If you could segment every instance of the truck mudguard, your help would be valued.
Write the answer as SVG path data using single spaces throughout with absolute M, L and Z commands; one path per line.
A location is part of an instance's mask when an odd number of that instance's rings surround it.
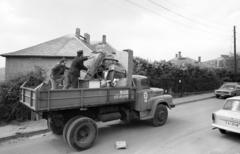
M 162 95 L 160 96 L 154 97 L 149 100 L 150 108 L 151 110 L 150 115 L 153 116 L 157 107 L 158 104 L 162 104 L 166 105 L 170 110 L 173 106 L 174 108 L 174 105 L 172 101 L 172 96 L 170 95 Z

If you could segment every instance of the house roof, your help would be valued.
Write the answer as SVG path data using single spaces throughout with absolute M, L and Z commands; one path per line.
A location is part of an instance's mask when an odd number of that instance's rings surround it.
M 181 58 L 177 57 L 178 58 L 174 58 L 168 61 L 178 66 L 181 66 L 187 64 L 193 64 L 193 65 L 197 63 L 197 61 L 193 59 L 186 57 L 179 57 Z
M 97 43 L 91 44 L 87 43 L 84 41 L 76 37 L 75 35 L 69 34 L 70 35 L 65 35 L 61 37 L 52 40 L 30 47 L 20 50 L 3 54 L 0 56 L 7 57 L 72 57 L 76 56 L 76 52 L 79 50 L 83 50 L 85 55 L 89 55 L 92 51 L 96 51 L 99 46 L 106 51 L 111 52 L 115 52 L 116 50 L 106 43 L 106 44 Z

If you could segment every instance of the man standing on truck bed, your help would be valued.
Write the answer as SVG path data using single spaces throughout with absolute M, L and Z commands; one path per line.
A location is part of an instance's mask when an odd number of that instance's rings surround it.
M 72 62 L 68 75 L 67 85 L 63 88 L 65 89 L 69 88 L 71 86 L 73 88 L 78 88 L 78 79 L 80 76 L 80 71 L 83 70 L 87 71 L 89 69 L 85 66 L 84 65 L 84 61 L 88 60 L 89 58 L 85 56 L 83 56 L 83 50 L 79 50 L 78 52 L 77 50 L 77 55 Z
M 64 58 L 62 59 L 61 59 L 57 65 L 52 68 L 50 78 L 52 88 L 51 86 L 51 88 L 52 90 L 57 88 L 57 85 L 62 84 L 63 84 L 63 80 L 65 79 L 64 74 L 65 70 L 68 69 L 70 69 L 66 67 L 65 64 L 66 59 Z

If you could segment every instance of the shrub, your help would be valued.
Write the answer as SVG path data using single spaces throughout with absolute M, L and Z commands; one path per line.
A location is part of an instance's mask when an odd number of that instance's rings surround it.
M 205 68 L 193 65 L 187 65 L 183 68 L 172 64 L 173 63 L 162 61 L 160 62 L 156 61 L 152 63 L 144 59 L 136 57 L 134 60 L 134 73 L 147 76 L 150 80 L 151 86 L 158 87 L 168 90 L 170 90 L 176 93 L 185 92 L 196 92 L 207 91 L 215 89 L 219 87 L 223 82 L 227 80 L 232 81 L 233 79 L 232 73 L 223 69 L 213 69 Z
M 17 120 L 25 120 L 29 119 L 30 115 L 30 109 L 29 109 L 20 103 L 19 102 L 21 92 L 20 90 L 20 86 L 26 81 L 28 81 L 27 84 L 28 87 L 33 87 L 38 85 L 44 81 L 44 78 L 45 72 L 43 69 L 36 67 L 35 70 L 25 75 L 21 75 L 13 79 L 5 81 L 0 84 L 0 121 L 4 121 Z

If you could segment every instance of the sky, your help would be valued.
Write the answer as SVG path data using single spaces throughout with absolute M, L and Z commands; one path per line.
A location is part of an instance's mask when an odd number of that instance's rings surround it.
M 237 51 L 240 51 L 240 45 L 238 46 L 240 34 L 240 10 L 240 0 L 141 0 L 40 0 L 0 0 L 0 54 L 15 51 L 47 41 L 67 34 L 75 33 L 75 27 L 81 28 L 81 34 L 86 33 L 90 33 L 92 41 L 100 41 L 103 34 L 107 34 L 107 40 L 116 50 L 131 49 L 134 51 L 134 56 L 141 57 L 152 61 L 157 60 L 169 60 L 175 57 L 175 54 L 181 51 L 183 56 L 189 57 L 197 60 L 200 55 L 203 61 L 217 58 L 222 54 L 228 54 L 233 51 L 233 25 L 236 25 L 237 35 Z M 0 57 L 0 67 L 5 67 L 5 58 Z

